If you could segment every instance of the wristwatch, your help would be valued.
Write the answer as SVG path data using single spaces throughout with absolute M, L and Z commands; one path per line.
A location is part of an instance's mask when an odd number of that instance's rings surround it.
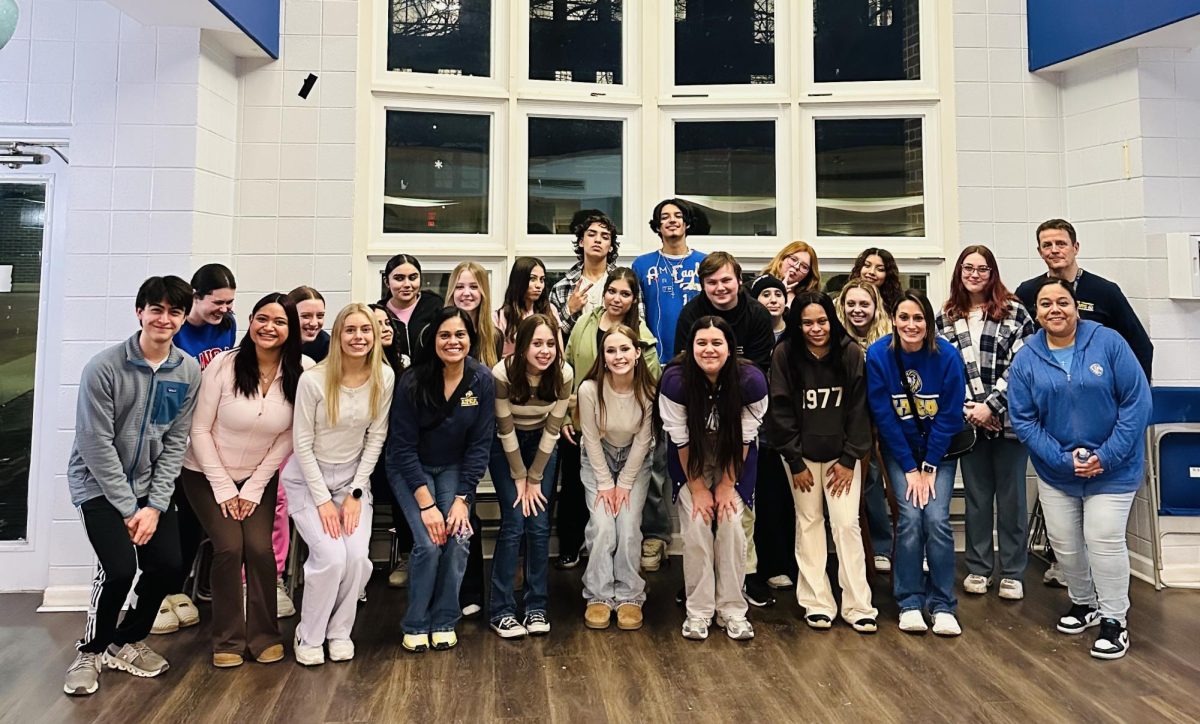
M 921 466 L 921 472 L 931 474 L 936 473 L 937 467 L 927 462 L 923 462 Z
M 363 495 L 363 491 L 362 488 L 354 488 L 351 492 L 352 497 L 356 499 L 361 499 Z

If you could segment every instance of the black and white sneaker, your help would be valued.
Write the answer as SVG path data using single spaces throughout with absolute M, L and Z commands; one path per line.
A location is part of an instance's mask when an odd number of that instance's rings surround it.
M 1097 609 L 1082 604 L 1073 604 L 1068 612 L 1059 618 L 1056 628 L 1059 632 L 1072 635 L 1081 633 L 1087 629 L 1100 624 L 1100 618 Z
M 528 635 L 529 631 L 522 625 L 518 622 L 514 616 L 509 615 L 503 617 L 496 621 L 491 622 L 490 628 L 502 638 L 507 639 L 513 639 L 522 638 Z
M 767 607 L 776 604 L 776 599 L 770 588 L 765 582 L 761 580 L 757 574 L 746 575 L 743 590 L 744 597 L 749 604 L 756 607 Z
M 563 553 L 559 555 L 554 564 L 557 569 L 564 570 L 573 569 L 579 565 L 582 557 L 579 551 L 572 553 Z
M 1130 644 L 1128 630 L 1116 619 L 1107 617 L 1100 620 L 1100 632 L 1090 651 L 1092 657 L 1100 659 L 1110 660 L 1122 658 L 1127 652 Z
M 544 611 L 535 611 L 527 613 L 525 618 L 524 627 L 530 635 L 538 636 L 549 634 L 551 626 Z

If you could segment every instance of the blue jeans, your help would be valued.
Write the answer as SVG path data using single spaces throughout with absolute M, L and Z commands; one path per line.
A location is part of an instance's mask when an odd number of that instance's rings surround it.
M 413 537 L 414 542 L 409 564 L 408 605 L 402 624 L 403 631 L 408 634 L 453 631 L 461 616 L 458 595 L 467 563 L 471 536 L 450 536 L 445 544 L 440 546 L 433 542 L 421 518 L 420 507 L 408 485 L 402 485 L 397 498 Z M 438 509 L 446 516 L 455 500 L 455 494 L 460 478 L 459 466 L 453 465 L 441 467 L 422 466 L 425 474 L 424 482 L 433 496 Z
M 506 616 L 517 614 L 513 587 L 520 544 L 523 536 L 526 542 L 525 559 L 524 605 L 525 613 L 547 610 L 547 586 L 549 559 L 550 512 L 553 499 L 557 448 L 551 454 L 543 472 L 541 491 L 547 502 L 546 509 L 526 517 L 519 506 L 514 507 L 518 493 L 504 452 L 498 437 L 493 440 L 489 466 L 501 513 L 501 525 L 493 555 L 489 612 L 491 621 L 495 622 Z M 516 431 L 521 457 L 526 466 L 532 464 L 543 430 L 530 431 Z
M 863 495 L 865 499 L 868 527 L 874 555 L 880 555 L 890 558 L 892 554 L 893 531 L 881 471 L 876 457 L 873 453 L 869 458 Z
M 923 510 L 906 499 L 907 481 L 901 465 L 885 451 L 883 457 L 899 509 L 899 518 L 893 565 L 894 595 L 901 612 L 914 609 L 926 610 L 930 613 L 955 612 L 957 603 L 954 591 L 955 565 L 954 541 L 949 516 L 957 461 L 944 461 L 936 470 L 934 486 L 935 498 L 931 496 Z M 925 575 L 922 569 L 922 558 L 928 559 L 929 573 Z

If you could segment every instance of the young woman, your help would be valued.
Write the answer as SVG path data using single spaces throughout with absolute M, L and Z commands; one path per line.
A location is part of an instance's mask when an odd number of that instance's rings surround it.
M 213 543 L 212 590 L 214 667 L 230 667 L 242 664 L 246 653 L 262 664 L 282 660 L 284 652 L 277 620 L 276 573 L 271 540 L 279 467 L 292 449 L 293 406 L 302 369 L 299 323 L 294 305 L 281 293 L 271 293 L 261 299 L 252 310 L 248 332 L 237 349 L 216 356 L 204 372 L 191 429 L 191 442 L 179 483 Z M 246 584 L 244 610 L 242 580 L 243 566 Z
M 328 642 L 330 660 L 345 661 L 354 657 L 354 646 L 350 637 L 363 580 L 370 575 L 369 545 L 372 511 L 369 478 L 384 445 L 395 375 L 382 361 L 379 326 L 367 306 L 354 302 L 341 310 L 334 321 L 329 357 L 301 377 L 297 392 L 294 420 L 294 454 L 283 470 L 281 482 L 288 491 L 290 515 L 310 551 L 304 566 L 305 590 L 300 621 L 296 628 L 294 652 L 298 664 L 321 665 L 325 659 L 324 644 Z
M 301 325 L 302 343 L 302 352 L 316 363 L 323 362 L 329 352 L 330 336 L 324 329 L 326 311 L 324 298 L 317 289 L 307 286 L 299 286 L 288 293 L 289 300 L 296 306 Z
M 406 586 L 409 577 L 408 558 L 413 546 L 412 534 L 401 510 L 394 497 L 387 477 L 385 461 L 387 447 L 377 462 L 370 479 L 371 490 L 375 507 L 385 503 L 391 506 L 393 526 L 396 538 L 395 545 L 399 552 L 397 563 L 394 569 L 388 574 L 388 587 L 399 588 Z M 411 364 L 409 357 L 401 354 L 395 344 L 395 334 L 391 324 L 391 318 L 385 306 L 377 303 L 368 305 L 380 329 L 380 342 L 384 363 L 391 368 L 397 379 Z M 359 596 L 359 601 L 365 601 L 365 587 Z
M 787 291 L 785 282 L 769 273 L 764 273 L 752 281 L 750 285 L 750 296 L 755 299 L 766 308 L 772 319 L 772 329 L 775 339 L 777 345 L 786 330 L 785 315 L 791 300 Z
M 885 310 L 877 286 L 859 277 L 850 281 L 841 289 L 836 306 L 838 318 L 849 336 L 860 346 L 862 355 L 876 340 L 892 334 L 891 322 Z M 876 572 L 890 573 L 893 542 L 893 528 L 878 453 L 878 433 L 872 423 L 872 446 L 867 458 L 863 494 L 866 504 L 867 521 L 873 553 L 873 564 Z
M 553 497 L 557 442 L 565 421 L 573 384 L 573 369 L 562 361 L 556 321 L 547 315 L 536 313 L 518 323 L 513 355 L 505 357 L 492 370 L 496 385 L 495 408 L 498 436 L 492 447 L 489 467 L 500 505 L 502 519 L 493 559 L 490 607 L 491 628 L 503 638 L 519 638 L 528 634 L 545 635 L 551 630 L 546 612 L 550 519 L 549 508 Z M 517 621 L 513 584 L 521 538 L 525 539 L 524 622 Z
M 734 640 L 752 639 L 755 631 L 746 617 L 748 605 L 743 595 L 747 539 L 742 523 L 742 507 L 753 505 L 758 433 L 769 399 L 766 378 L 756 366 L 738 358 L 733 330 L 722 318 L 707 315 L 697 320 L 688 333 L 686 346 L 664 371 L 659 390 L 657 409 L 668 443 L 668 466 L 678 507 L 682 539 L 687 617 L 681 631 L 685 638 L 702 640 L 708 637 L 708 626 L 715 612 L 716 622 Z
M 467 564 L 472 527 L 468 515 L 478 482 L 486 469 L 495 429 L 495 387 L 490 371 L 469 355 L 477 340 L 467 311 L 445 306 L 424 329 L 413 367 L 402 379 L 391 406 L 387 460 L 388 480 L 413 533 L 414 545 L 409 569 L 410 579 L 407 608 L 403 621 L 403 648 L 413 652 L 450 649 L 457 644 L 455 628 L 460 618 L 459 589 Z
M 608 628 L 614 610 L 620 630 L 639 630 L 643 621 L 641 607 L 645 600 L 645 583 L 640 574 L 641 529 L 642 512 L 649 486 L 653 435 L 653 409 L 658 370 L 645 359 L 648 350 L 652 355 L 656 345 L 641 342 L 639 332 L 620 322 L 602 334 L 600 350 L 578 390 L 578 407 L 583 451 L 581 472 L 589 516 L 585 536 L 590 555 L 583 579 L 583 595 L 586 601 L 585 626 L 595 629 Z
M 960 636 L 961 628 L 956 616 L 954 539 L 948 516 L 957 461 L 943 459 L 953 436 L 961 431 L 965 384 L 962 359 L 955 347 L 935 334 L 931 303 L 922 292 L 910 289 L 903 293 L 893 315 L 894 334 L 877 341 L 866 351 L 868 402 L 879 432 L 883 460 L 900 509 L 893 572 L 895 597 L 900 609 L 899 629 L 909 633 L 923 633 L 929 629 L 922 612 L 930 611 L 935 635 Z M 923 559 L 928 559 L 929 575 L 923 574 Z
M 556 337 L 559 342 L 559 349 L 562 350 L 562 336 L 558 329 L 558 317 L 549 300 L 549 290 L 547 286 L 545 265 L 538 258 L 528 257 L 517 257 L 509 274 L 509 279 L 502 305 L 495 315 L 495 326 L 502 339 L 502 350 L 501 357 L 507 358 L 513 354 L 519 322 L 533 314 L 541 314 L 552 318 L 556 326 Z
M 961 459 L 966 503 L 965 525 L 967 574 L 962 586 L 968 594 L 985 594 L 999 573 L 999 597 L 1010 600 L 1023 599 L 1023 576 L 1027 561 L 1027 533 L 1026 474 L 1029 453 L 1017 439 L 1007 419 L 1008 371 L 1015 355 L 1034 330 L 1033 321 L 1021 303 L 1002 283 L 994 254 L 984 245 L 971 245 L 961 251 L 951 282 L 950 296 L 936 320 L 938 334 L 960 350 L 967 380 L 967 396 L 963 411 L 966 420 L 977 429 L 977 442 L 972 452 Z M 997 567 L 993 530 L 998 533 L 999 563 Z
M 419 346 L 422 331 L 444 305 L 442 298 L 432 291 L 421 291 L 421 264 L 415 257 L 407 254 L 397 254 L 390 258 L 383 269 L 380 305 L 384 306 L 389 315 L 395 338 L 394 345 L 398 353 L 413 358 Z
M 1145 431 L 1152 411 L 1151 392 L 1145 375 L 1131 348 L 1119 334 L 1095 322 L 1080 320 L 1072 282 L 1050 277 L 1040 282 L 1035 297 L 1040 331 L 1030 338 L 1009 369 L 1009 411 L 1014 431 L 1028 449 L 1038 476 L 1038 487 L 1048 534 L 1061 569 L 1067 580 L 1072 607 L 1058 620 L 1057 631 L 1074 635 L 1099 624 L 1101 630 L 1090 651 L 1093 658 L 1120 659 L 1130 646 L 1127 624 L 1130 574 L 1126 530 L 1133 499 L 1143 480 Z
M 862 251 L 856 259 L 848 280 L 862 279 L 876 286 L 884 303 L 884 309 L 890 317 L 894 312 L 895 306 L 902 295 L 902 288 L 899 276 L 899 271 L 894 257 L 887 249 L 872 247 Z
M 174 345 L 198 361 L 202 370 L 219 354 L 233 348 L 236 339 L 237 327 L 233 311 L 237 283 L 231 271 L 223 265 L 214 263 L 201 266 L 192 276 L 193 303 L 188 315 L 173 339 Z M 199 623 L 199 611 L 189 597 L 180 590 L 162 601 L 151 631 L 155 634 L 167 634 Z M 190 571 L 203 538 L 201 524 L 186 495 L 177 488 L 174 499 L 177 508 L 181 558 L 185 571 Z M 209 582 L 203 579 L 202 587 L 207 589 Z
M 780 250 L 762 272 L 778 279 L 784 283 L 786 291 L 786 303 L 790 304 L 796 295 L 810 291 L 820 291 L 821 280 L 816 252 L 810 245 L 802 241 L 794 241 Z
M 807 624 L 813 629 L 829 629 L 838 610 L 826 572 L 827 557 L 824 507 L 828 506 L 831 531 L 838 557 L 839 579 L 842 589 L 840 616 L 859 633 L 876 632 L 878 611 L 872 606 L 859 523 L 860 465 L 871 446 L 863 357 L 837 319 L 833 301 L 821 292 L 807 292 L 796 297 L 789 312 L 790 335 L 774 351 L 770 378 L 769 437 L 791 467 L 796 522 L 794 551 L 799 570 L 796 594 Z

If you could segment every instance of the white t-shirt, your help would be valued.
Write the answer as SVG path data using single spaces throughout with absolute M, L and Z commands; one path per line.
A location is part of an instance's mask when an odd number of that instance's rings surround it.
M 980 349 L 980 344 L 985 322 L 982 308 L 973 308 L 967 316 L 967 325 L 972 344 L 976 350 Z

